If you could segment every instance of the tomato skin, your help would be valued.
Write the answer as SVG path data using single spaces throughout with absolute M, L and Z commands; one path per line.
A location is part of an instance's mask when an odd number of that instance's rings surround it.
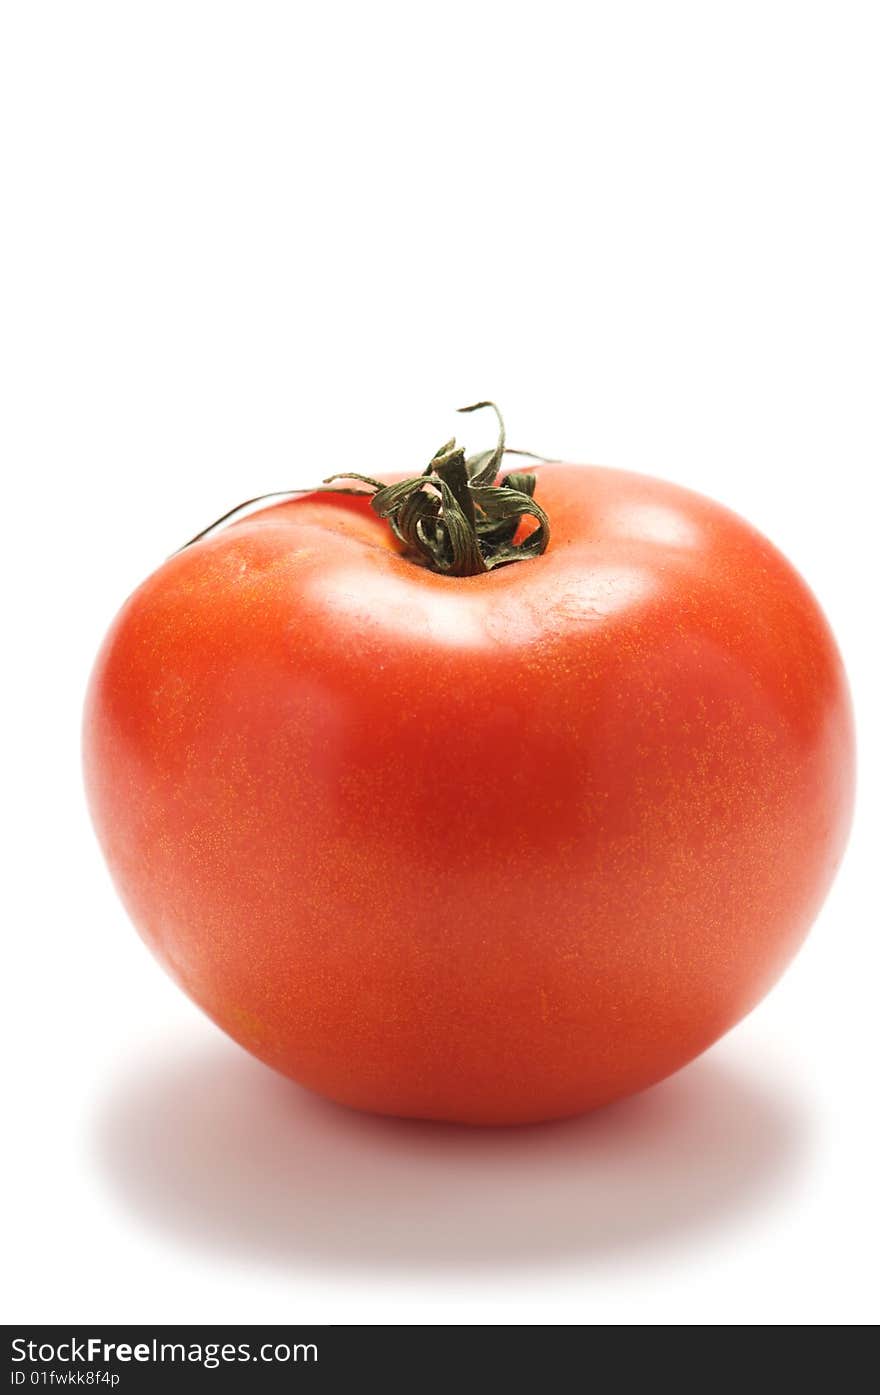
M 706 1048 L 760 1000 L 800 945 L 840 862 L 851 817 L 854 737 L 846 680 L 831 633 L 809 589 L 776 549 L 742 520 L 708 499 L 655 479 L 611 470 L 550 464 L 539 467 L 537 497 L 553 521 L 552 543 L 544 557 L 475 577 L 446 578 L 412 564 L 362 500 L 323 494 L 280 504 L 233 525 L 167 561 L 126 603 L 107 636 L 88 688 L 84 734 L 86 784 L 95 826 L 118 889 L 142 937 L 187 993 L 247 1050 L 309 1088 L 352 1106 L 387 1113 L 496 1125 L 576 1114 L 658 1081 Z

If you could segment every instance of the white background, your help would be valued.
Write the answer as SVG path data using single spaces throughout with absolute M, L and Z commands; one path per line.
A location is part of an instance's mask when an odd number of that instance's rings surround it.
M 6 1142 L 3 1146 L 6 1320 L 862 1323 L 876 1320 L 877 1144 L 878 582 L 878 10 L 873 4 L 383 3 L 12 3 L 2 7 L 2 382 L 4 684 Z M 80 793 L 78 731 L 84 681 L 105 627 L 130 588 L 198 527 L 252 493 L 313 482 L 333 469 L 418 466 L 454 428 L 453 407 L 486 395 L 502 403 L 514 442 L 554 455 L 652 471 L 713 494 L 761 526 L 807 575 L 837 629 L 860 718 L 861 796 L 847 862 L 804 952 L 769 1000 L 700 1062 L 658 1089 L 582 1122 L 538 1130 L 481 1133 L 370 1120 L 314 1102 L 231 1046 L 159 972 L 125 918 L 99 857 Z M 489 423 L 471 421 L 468 442 L 488 440 Z

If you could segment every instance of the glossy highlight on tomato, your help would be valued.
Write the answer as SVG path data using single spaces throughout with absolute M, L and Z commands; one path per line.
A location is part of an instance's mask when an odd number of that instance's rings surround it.
M 87 696 L 84 733 L 86 784 L 96 831 L 123 901 L 146 943 L 193 1000 L 248 1051 L 310 1089 L 361 1110 L 480 1124 L 505 1124 L 572 1115 L 652 1084 L 702 1052 L 762 998 L 800 945 L 838 866 L 849 827 L 853 789 L 853 733 L 846 681 L 834 640 L 811 592 L 778 551 L 744 521 L 709 499 L 653 478 L 603 468 L 540 464 L 535 495 L 553 530 L 544 554 L 475 575 L 442 575 L 413 560 L 367 498 L 317 492 L 269 506 L 190 546 L 160 567 L 123 606 L 100 651 Z

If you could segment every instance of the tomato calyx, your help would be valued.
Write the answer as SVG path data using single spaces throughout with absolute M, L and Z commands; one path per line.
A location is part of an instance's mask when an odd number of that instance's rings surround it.
M 387 522 L 409 557 L 434 571 L 449 576 L 476 576 L 500 566 L 539 557 L 546 549 L 550 539 L 549 518 L 534 498 L 536 475 L 516 470 L 497 479 L 505 454 L 528 456 L 539 462 L 543 457 L 508 447 L 502 415 L 494 402 L 481 401 L 459 409 L 464 414 L 490 407 L 499 422 L 496 446 L 468 457 L 453 437 L 439 449 L 421 474 L 389 485 L 366 475 L 343 471 L 326 478 L 319 489 L 282 491 L 258 496 L 236 506 L 190 539 L 179 551 L 183 551 L 251 506 L 272 499 L 290 498 L 300 494 L 327 492 L 369 497 L 373 511 Z M 537 526 L 519 541 L 515 540 L 522 518 L 533 517 Z M 367 488 L 345 488 L 336 481 L 355 481 Z
M 440 448 L 421 475 L 388 485 L 364 475 L 347 472 L 332 475 L 322 483 L 326 486 L 338 480 L 354 480 L 369 487 L 365 490 L 345 491 L 359 494 L 373 492 L 369 502 L 379 517 L 386 520 L 408 553 L 434 571 L 451 576 L 474 576 L 500 566 L 542 555 L 550 540 L 550 525 L 546 514 L 533 498 L 536 480 L 534 473 L 512 472 L 495 482 L 507 449 L 503 417 L 494 402 L 479 402 L 458 410 L 467 413 L 488 407 L 497 415 L 499 431 L 496 447 L 468 457 L 453 437 Z M 514 541 L 522 517 L 532 516 L 538 525 L 521 542 Z

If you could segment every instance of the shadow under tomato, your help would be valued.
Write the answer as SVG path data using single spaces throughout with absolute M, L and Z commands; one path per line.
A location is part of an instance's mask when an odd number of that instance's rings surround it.
M 272 1073 L 223 1041 L 192 1059 L 168 1060 L 121 1079 L 97 1120 L 98 1162 L 121 1199 L 147 1223 L 204 1248 L 290 1265 L 430 1267 L 554 1264 L 636 1251 L 722 1226 L 790 1183 L 805 1154 L 806 1126 L 797 1106 L 709 1055 L 656 1088 L 588 1116 L 562 1123 L 494 1130 L 376 1118 L 327 1104 Z

